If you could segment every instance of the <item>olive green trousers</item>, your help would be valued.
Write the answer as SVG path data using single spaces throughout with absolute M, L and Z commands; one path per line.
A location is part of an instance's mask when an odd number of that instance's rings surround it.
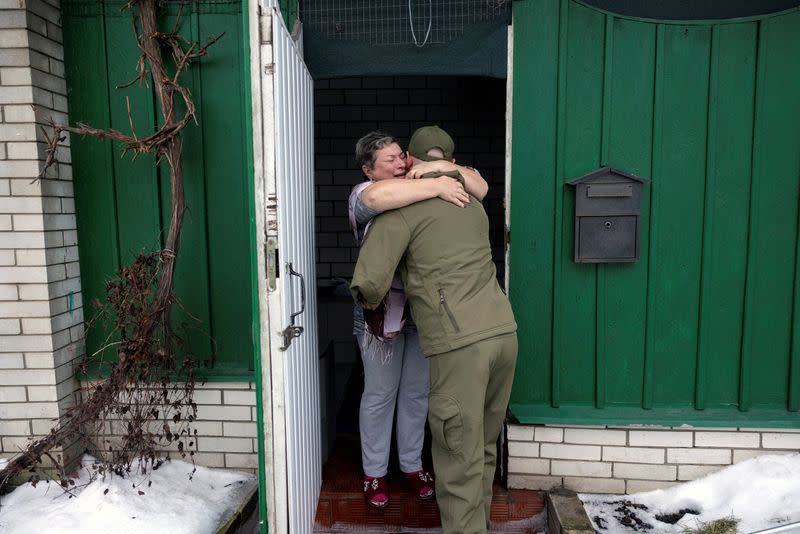
M 487 532 L 492 498 L 492 486 L 496 463 L 496 442 L 503 424 L 512 384 L 517 353 L 517 341 L 516 332 L 489 338 L 453 351 L 430 357 L 430 390 L 428 419 L 432 434 L 432 452 L 436 481 L 436 496 L 439 507 L 444 534 L 475 534 Z

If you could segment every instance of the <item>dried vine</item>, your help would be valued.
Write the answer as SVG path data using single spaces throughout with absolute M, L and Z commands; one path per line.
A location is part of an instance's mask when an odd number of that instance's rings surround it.
M 121 474 L 130 470 L 133 462 L 139 458 L 144 468 L 155 465 L 158 448 L 173 445 L 184 456 L 193 454 L 196 441 L 188 424 L 196 417 L 196 405 L 193 401 L 195 359 L 189 353 L 176 362 L 180 339 L 171 328 L 171 309 L 176 300 L 173 289 L 175 263 L 180 247 L 182 222 L 186 208 L 181 165 L 182 145 L 180 133 L 195 116 L 195 107 L 188 89 L 180 84 L 179 79 L 191 62 L 207 54 L 209 49 L 223 34 L 212 37 L 202 45 L 188 43 L 178 32 L 181 17 L 179 12 L 172 32 L 160 32 L 157 28 L 157 0 L 130 0 L 122 9 L 131 11 L 134 31 L 141 54 L 134 79 L 118 88 L 152 81 L 164 124 L 154 133 L 140 138 L 135 132 L 131 121 L 131 135 L 112 129 L 101 129 L 82 123 L 72 126 L 49 122 L 50 132 L 42 128 L 47 147 L 47 156 L 40 177 L 56 162 L 56 152 L 66 133 L 116 141 L 122 145 L 122 154 L 147 154 L 166 161 L 169 169 L 171 190 L 171 218 L 164 249 L 151 254 L 140 254 L 131 265 L 122 268 L 106 287 L 106 304 L 102 306 L 112 317 L 113 333 L 117 340 L 104 347 L 114 351 L 117 357 L 111 365 L 108 378 L 90 388 L 81 403 L 68 411 L 46 437 L 35 441 L 0 470 L 0 490 L 26 470 L 35 471 L 45 457 L 61 468 L 51 451 L 101 429 L 105 421 L 110 420 L 122 426 L 122 439 L 116 450 L 109 440 L 105 450 L 111 457 L 104 462 L 106 467 Z M 171 56 L 175 66 L 174 74 L 169 76 L 165 67 L 164 55 Z M 186 109 L 179 115 L 175 106 L 182 101 Z M 69 484 L 62 471 L 62 486 Z

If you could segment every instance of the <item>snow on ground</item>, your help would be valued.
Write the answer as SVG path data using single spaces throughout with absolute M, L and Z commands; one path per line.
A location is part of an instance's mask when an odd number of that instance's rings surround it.
M 748 533 L 800 521 L 800 454 L 760 456 L 728 467 L 699 479 L 666 489 L 630 495 L 613 495 L 579 494 L 586 510 L 598 532 L 612 534 L 647 532 L 662 534 L 683 534 L 687 528 L 694 528 L 714 520 L 733 517 L 739 519 L 738 532 Z M 800 526 L 792 532 L 800 532 Z
M 107 534 L 161 533 L 180 534 L 215 533 L 223 519 L 228 517 L 242 502 L 243 496 L 258 483 L 253 475 L 228 471 L 214 470 L 199 466 L 190 479 L 193 467 L 190 463 L 174 460 L 165 463 L 148 475 L 129 475 L 124 478 L 116 475 L 97 476 L 91 484 L 93 458 L 84 455 L 80 477 L 70 491 L 73 497 L 63 491 L 57 482 L 41 482 L 35 487 L 28 483 L 0 498 L 0 532 L 19 534 Z

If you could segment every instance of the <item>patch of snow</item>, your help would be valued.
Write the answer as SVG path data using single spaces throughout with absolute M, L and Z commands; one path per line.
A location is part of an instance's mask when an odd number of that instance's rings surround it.
M 40 482 L 34 487 L 30 483 L 21 486 L 0 499 L 0 532 L 12 532 L 16 534 L 65 534 L 69 533 L 94 534 L 113 532 L 117 534 L 150 533 L 193 534 L 214 533 L 226 517 L 240 505 L 245 491 L 258 484 L 254 475 L 230 471 L 216 470 L 198 466 L 192 476 L 193 465 L 177 460 L 168 461 L 147 475 L 130 474 L 123 478 L 114 474 L 98 475 L 90 468 L 95 459 L 84 455 L 79 476 L 67 494 L 57 482 Z
M 579 494 L 587 513 L 599 533 L 624 534 L 638 532 L 650 532 L 662 534 L 681 534 L 688 528 L 693 528 L 718 519 L 734 517 L 739 520 L 737 530 L 743 533 L 752 532 L 800 521 L 800 454 L 760 456 L 728 467 L 699 479 L 666 489 L 629 495 Z M 664 521 L 671 514 L 683 516 L 673 524 Z

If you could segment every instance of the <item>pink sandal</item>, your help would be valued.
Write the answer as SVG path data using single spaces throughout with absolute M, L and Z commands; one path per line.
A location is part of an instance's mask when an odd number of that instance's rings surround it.
M 388 490 L 388 485 L 384 477 L 371 477 L 365 476 L 363 481 L 364 487 L 363 489 L 365 498 L 369 505 L 380 508 L 386 507 L 389 503 Z
M 410 473 L 407 473 L 406 476 L 414 492 L 418 498 L 425 500 L 434 496 L 434 480 L 432 475 L 426 471 L 421 470 Z

